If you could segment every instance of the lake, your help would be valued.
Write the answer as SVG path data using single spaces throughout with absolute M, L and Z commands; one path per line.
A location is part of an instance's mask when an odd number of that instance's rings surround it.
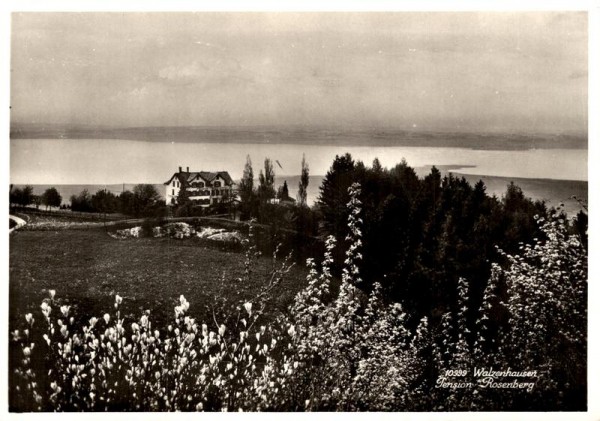
M 246 157 L 250 154 L 256 176 L 266 156 L 279 162 L 275 167 L 276 175 L 298 175 L 303 152 L 306 156 L 311 175 L 325 175 L 336 155 L 350 152 L 355 159 L 359 159 L 370 165 L 376 156 L 384 166 L 392 166 L 405 158 L 410 166 L 443 165 L 466 166 L 454 170 L 467 174 L 528 178 L 542 178 L 566 180 L 587 180 L 587 149 L 542 149 L 507 151 L 436 147 L 387 147 L 331 146 L 280 144 L 266 144 L 168 143 L 121 140 L 63 139 L 12 139 L 11 144 L 11 182 L 21 184 L 25 183 L 40 184 L 107 184 L 150 182 L 155 183 L 166 181 L 178 166 L 189 166 L 191 170 L 227 170 L 235 180 L 241 177 Z
M 448 170 L 467 177 L 471 181 L 484 176 L 489 193 L 500 196 L 511 179 L 515 179 L 518 185 L 536 186 L 530 190 L 524 188 L 525 193 L 534 198 L 544 198 L 552 202 L 569 200 L 569 193 L 587 196 L 587 183 L 588 175 L 588 150 L 582 149 L 483 150 L 442 147 L 379 147 L 279 144 L 157 142 L 105 139 L 11 139 L 11 183 L 18 184 L 63 185 L 103 185 L 141 183 L 159 184 L 167 180 L 179 166 L 195 171 L 227 170 L 235 180 L 241 178 L 246 156 L 250 154 L 256 179 L 266 157 L 272 158 L 279 183 L 287 178 L 291 195 L 295 196 L 302 155 L 305 154 L 312 175 L 308 201 L 314 201 L 318 194 L 318 185 L 322 175 L 326 174 L 335 156 L 348 152 L 369 165 L 376 156 L 384 166 L 391 167 L 405 158 L 410 166 L 420 169 L 420 175 L 428 172 L 431 165 L 444 166 Z M 542 182 L 538 179 L 567 180 L 572 183 Z M 537 179 L 535 183 L 523 179 Z M 560 195 L 555 194 L 559 185 Z

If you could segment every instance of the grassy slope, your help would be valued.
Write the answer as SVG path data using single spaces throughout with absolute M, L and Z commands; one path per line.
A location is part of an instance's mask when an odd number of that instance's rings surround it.
M 260 259 L 251 282 L 240 284 L 231 280 L 242 276 L 244 255 L 204 246 L 199 239 L 178 240 L 146 238 L 116 241 L 101 230 L 81 231 L 69 230 L 64 231 L 40 231 L 18 232 L 10 236 L 10 313 L 11 325 L 28 311 L 40 316 L 39 306 L 43 298 L 48 297 L 47 289 L 56 289 L 58 298 L 70 306 L 80 315 L 99 316 L 112 309 L 115 293 L 124 296 L 124 313 L 137 317 L 146 309 L 151 309 L 153 319 L 171 320 L 179 295 L 183 294 L 191 304 L 190 315 L 208 321 L 206 309 L 219 293 L 236 300 L 252 298 L 259 290 L 273 264 L 269 258 Z M 275 290 L 273 308 L 283 309 L 303 286 L 306 272 L 304 268 L 294 267 L 282 284 Z

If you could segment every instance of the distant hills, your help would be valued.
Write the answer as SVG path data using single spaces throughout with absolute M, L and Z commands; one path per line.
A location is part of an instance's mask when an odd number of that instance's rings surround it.
M 539 149 L 588 149 L 587 135 L 563 134 L 552 134 L 492 133 L 415 131 L 395 129 L 363 128 L 330 128 L 295 126 L 223 126 L 145 127 L 115 128 L 103 126 L 67 126 L 55 124 L 18 124 L 12 123 L 10 131 L 10 139 L 116 139 L 155 142 L 202 143 L 285 144 L 386 147 L 387 146 L 452 147 L 487 150 L 516 150 Z

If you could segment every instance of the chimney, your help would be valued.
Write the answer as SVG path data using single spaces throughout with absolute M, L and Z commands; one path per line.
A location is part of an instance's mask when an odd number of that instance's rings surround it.
M 190 166 L 186 167 L 186 172 L 189 173 L 189 167 Z
M 182 170 L 182 168 L 180 165 L 179 167 L 179 171 L 181 174 Z

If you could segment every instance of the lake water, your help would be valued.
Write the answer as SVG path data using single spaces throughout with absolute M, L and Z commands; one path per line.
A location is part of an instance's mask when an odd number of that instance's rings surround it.
M 405 158 L 410 166 L 443 165 L 466 166 L 455 170 L 460 173 L 492 176 L 570 180 L 588 180 L 587 160 L 589 151 L 580 149 L 542 149 L 515 151 L 478 150 L 458 148 L 406 147 L 311 146 L 290 144 L 180 143 L 151 142 L 123 140 L 61 139 L 11 139 L 11 182 L 17 184 L 83 184 L 160 183 L 167 180 L 179 166 L 206 171 L 227 170 L 235 180 L 241 177 L 247 154 L 252 160 L 256 177 L 266 156 L 274 161 L 275 172 L 278 176 L 299 174 L 302 154 L 306 155 L 311 175 L 322 175 L 326 173 L 336 155 L 346 152 L 370 165 L 376 156 L 384 166 L 393 166 Z
M 514 151 L 495 151 L 458 148 L 398 147 L 314 146 L 287 144 L 263 144 L 171 143 L 113 140 L 41 139 L 11 139 L 11 183 L 17 185 L 32 184 L 35 194 L 41 194 L 50 186 L 56 186 L 66 203 L 72 194 L 77 194 L 86 187 L 92 194 L 100 189 L 107 189 L 117 194 L 124 188 L 131 189 L 135 183 L 155 183 L 160 193 L 164 195 L 163 183 L 180 167 L 190 166 L 190 170 L 227 170 L 234 179 L 240 179 L 247 154 L 251 156 L 256 180 L 265 156 L 278 161 L 281 166 L 274 162 L 277 186 L 287 181 L 291 196 L 295 197 L 299 180 L 301 156 L 305 153 L 311 176 L 307 201 L 311 204 L 317 200 L 322 177 L 327 171 L 336 155 L 350 152 L 355 159 L 360 159 L 369 164 L 377 156 L 383 165 L 391 167 L 405 158 L 421 177 L 429 173 L 431 165 L 438 165 L 443 172 L 452 171 L 465 176 L 472 184 L 483 178 L 489 194 L 501 197 L 510 181 L 515 181 L 529 198 L 544 200 L 552 207 L 564 202 L 568 214 L 575 215 L 582 207 L 571 195 L 587 199 L 587 150 L 573 149 L 545 149 Z

